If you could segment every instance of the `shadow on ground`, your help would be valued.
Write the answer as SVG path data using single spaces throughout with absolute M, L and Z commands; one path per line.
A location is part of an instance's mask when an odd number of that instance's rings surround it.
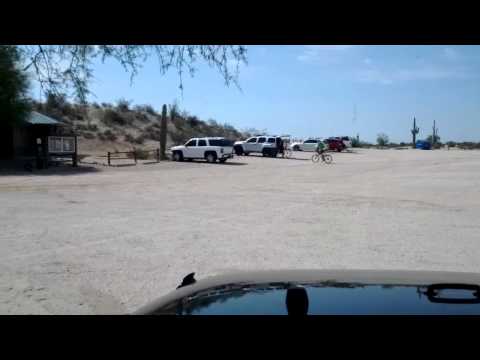
M 205 161 L 193 161 L 187 162 L 187 160 L 185 163 L 203 164 L 208 165 L 227 166 L 237 166 L 248 165 L 247 163 L 241 162 L 228 162 L 221 163 L 217 162 L 213 164 L 211 164 Z
M 279 156 L 277 157 L 265 157 L 265 158 L 270 159 L 288 160 L 292 160 L 309 161 L 310 159 L 311 158 L 306 159 L 304 158 L 300 158 L 292 157 L 286 158 Z M 262 155 L 248 155 L 247 158 L 249 157 L 258 158 L 264 158 Z M 243 155 L 238 155 L 241 156 Z
M 80 165 L 76 167 L 69 166 L 65 166 L 51 167 L 47 169 L 33 169 L 32 171 L 28 171 L 22 168 L 0 168 L 0 176 L 45 176 L 58 175 L 62 176 L 75 175 L 87 174 L 94 173 L 102 171 L 96 167 L 90 166 Z

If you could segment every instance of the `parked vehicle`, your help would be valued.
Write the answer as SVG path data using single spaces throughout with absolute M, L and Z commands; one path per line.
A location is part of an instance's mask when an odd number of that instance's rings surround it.
M 318 139 L 309 139 L 302 142 L 295 142 L 290 145 L 290 148 L 294 151 L 315 151 L 317 147 L 318 142 L 322 141 Z
M 234 149 L 236 155 L 244 155 L 246 156 L 252 153 L 259 153 L 265 156 L 276 157 L 279 152 L 280 152 L 277 144 L 283 141 L 281 137 L 273 136 L 255 136 L 243 141 L 238 141 L 234 143 Z
M 346 149 L 346 146 L 343 141 L 338 138 L 329 138 L 323 141 L 328 146 L 328 150 L 340 152 Z
M 340 137 L 340 138 L 346 147 L 347 148 L 352 148 L 352 142 L 351 138 L 347 136 L 342 136 L 344 137 Z
M 416 149 L 427 150 L 431 150 L 431 143 L 425 140 L 417 140 L 415 146 Z
M 192 138 L 184 145 L 176 146 L 171 148 L 173 161 L 178 161 L 198 159 L 204 159 L 210 163 L 214 163 L 218 160 L 219 162 L 224 163 L 228 159 L 233 157 L 233 141 L 220 137 L 207 137 L 205 138 Z

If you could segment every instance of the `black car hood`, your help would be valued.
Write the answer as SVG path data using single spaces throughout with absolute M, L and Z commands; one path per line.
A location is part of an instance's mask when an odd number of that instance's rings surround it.
M 211 315 L 286 315 L 292 312 L 288 305 L 287 298 L 299 298 L 300 303 L 305 305 L 305 313 L 309 315 L 369 315 L 373 314 L 396 315 L 455 315 L 480 314 L 480 275 L 471 273 L 400 271 L 340 270 L 283 270 L 279 271 L 242 272 L 208 278 L 180 288 L 140 309 L 135 314 Z

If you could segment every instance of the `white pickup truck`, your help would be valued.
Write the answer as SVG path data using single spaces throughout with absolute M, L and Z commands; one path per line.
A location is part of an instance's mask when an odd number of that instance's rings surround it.
M 204 138 L 192 138 L 183 145 L 173 147 L 170 149 L 172 153 L 172 158 L 174 161 L 178 161 L 198 159 L 204 159 L 210 163 L 215 163 L 217 160 L 223 164 L 228 159 L 233 157 L 233 142 L 227 139 L 220 137 L 206 137 Z

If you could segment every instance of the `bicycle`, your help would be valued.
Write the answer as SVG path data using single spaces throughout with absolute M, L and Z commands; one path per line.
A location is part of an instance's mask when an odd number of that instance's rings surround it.
M 311 160 L 315 163 L 319 162 L 320 158 L 321 158 L 323 162 L 327 164 L 331 164 L 333 160 L 333 158 L 330 154 L 320 153 L 322 154 L 317 153 L 313 155 Z

